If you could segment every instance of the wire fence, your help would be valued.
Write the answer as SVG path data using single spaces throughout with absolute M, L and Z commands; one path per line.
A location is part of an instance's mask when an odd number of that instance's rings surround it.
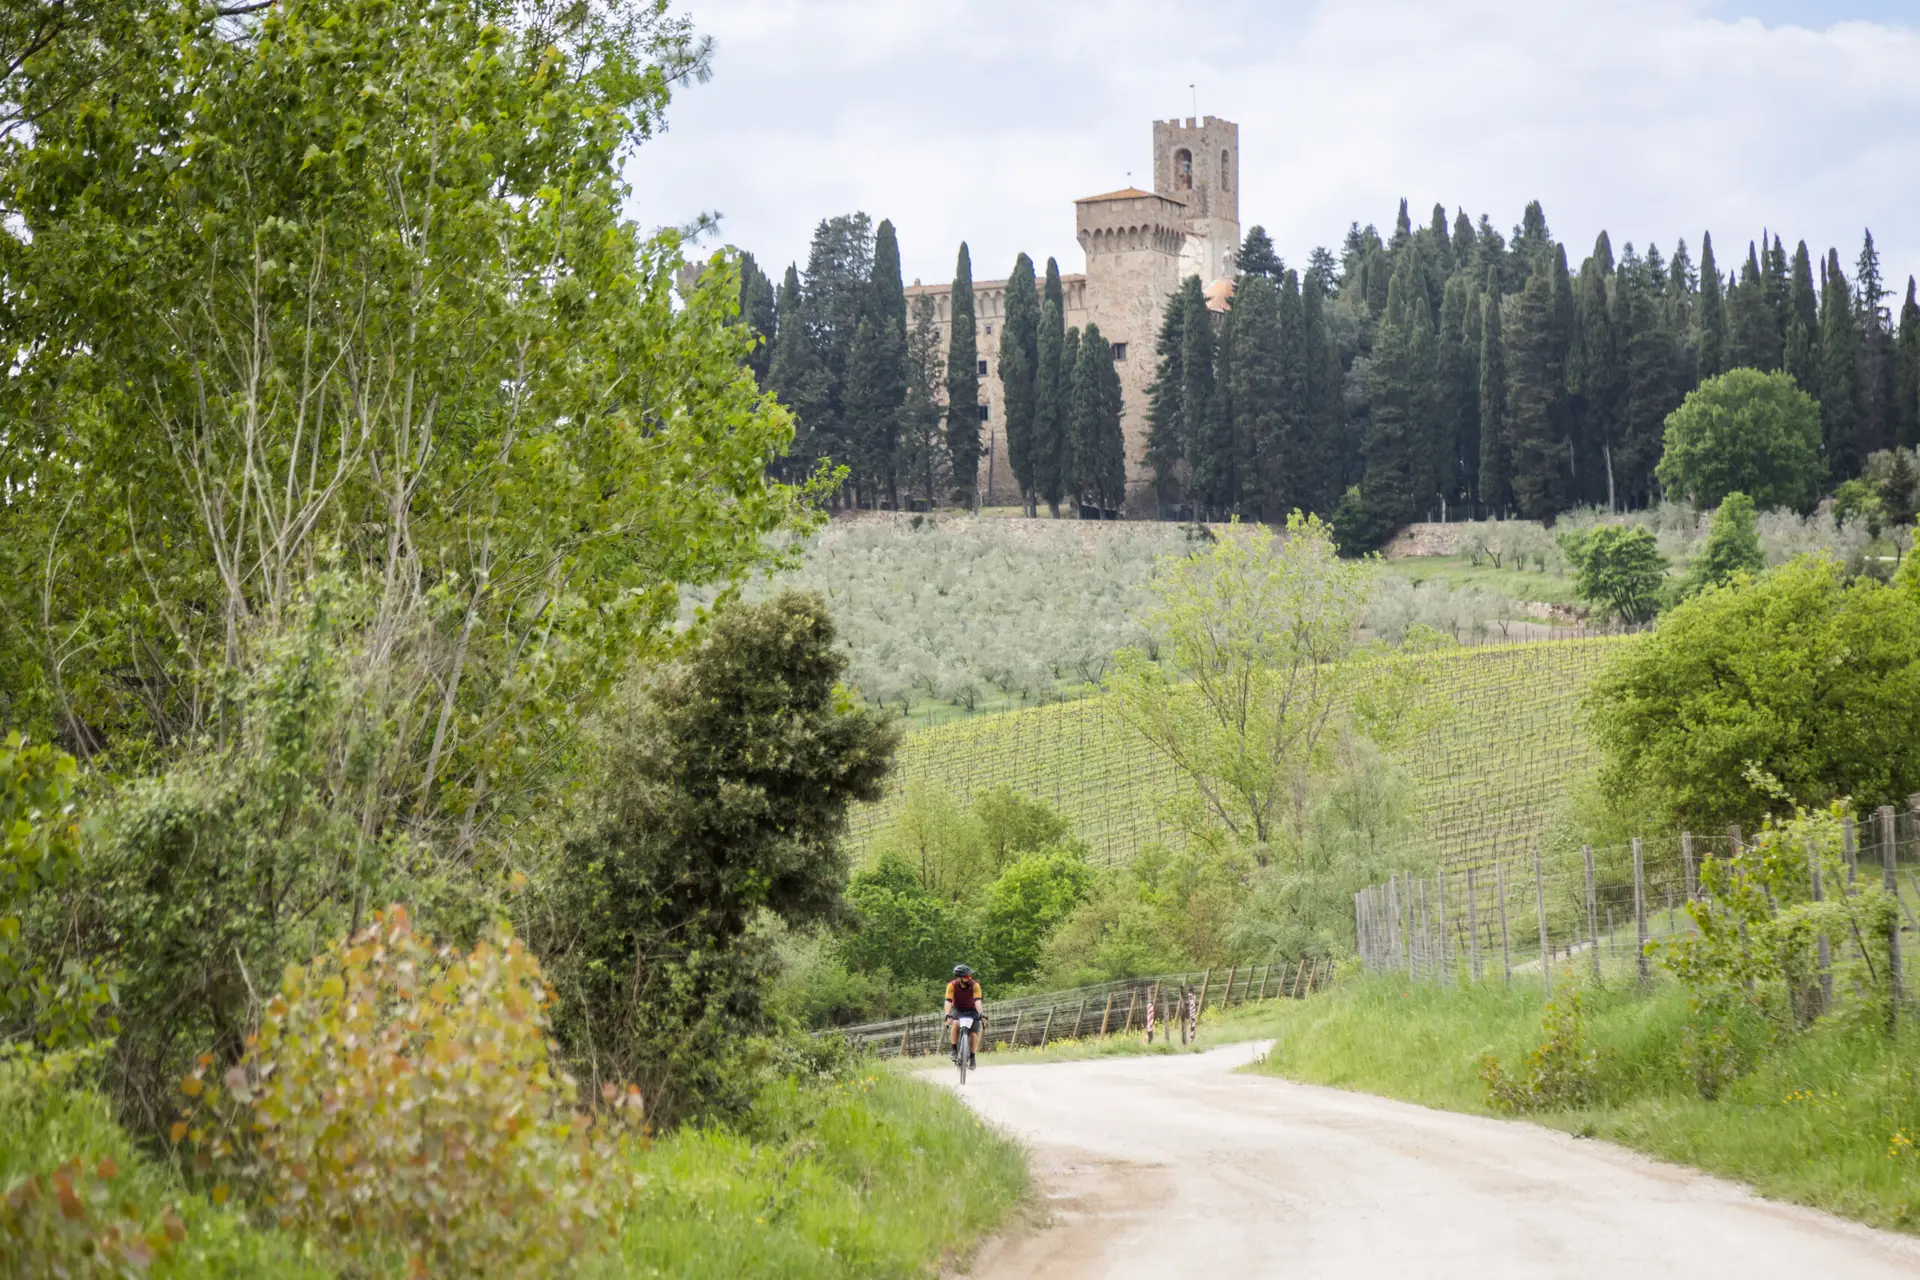
M 1281 998 L 1300 998 L 1325 987 L 1332 975 L 1332 961 L 1325 958 L 1298 958 L 1248 965 L 1142 977 L 988 1003 L 988 1019 L 981 1034 L 980 1050 L 1044 1046 L 1051 1041 L 1145 1032 L 1149 1004 L 1155 1008 L 1158 1025 L 1177 1034 L 1175 1014 L 1181 995 L 1191 989 L 1195 997 L 1195 1016 L 1204 1011 Z M 918 1056 L 947 1052 L 948 1040 L 943 1014 L 932 1013 L 821 1031 L 816 1035 L 837 1035 L 881 1058 Z
M 1600 979 L 1609 969 L 1628 970 L 1644 981 L 1652 976 L 1648 944 L 1695 931 L 1685 905 L 1700 895 L 1700 872 L 1707 860 L 1729 857 L 1743 847 L 1738 827 L 1719 837 L 1692 833 L 1634 839 L 1622 845 L 1549 851 L 1534 843 L 1467 866 L 1446 866 L 1431 875 L 1398 876 L 1354 894 L 1357 949 L 1366 970 L 1438 983 L 1537 980 L 1551 991 L 1556 976 L 1577 967 Z M 1866 822 L 1847 818 L 1841 828 L 1848 887 L 1862 881 L 1880 884 L 1896 897 L 1902 931 L 1920 933 L 1920 795 L 1915 795 L 1904 813 L 1883 805 Z M 1811 888 L 1816 895 L 1823 890 L 1810 867 Z M 1897 976 L 1900 937 L 1892 938 Z

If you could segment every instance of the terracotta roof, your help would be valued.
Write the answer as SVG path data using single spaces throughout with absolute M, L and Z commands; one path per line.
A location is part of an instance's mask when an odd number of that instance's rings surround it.
M 1144 198 L 1153 198 L 1155 193 L 1142 190 L 1136 187 L 1129 187 L 1114 191 L 1075 200 L 1075 204 Z
M 1205 287 L 1204 292 L 1208 309 L 1217 312 L 1228 312 L 1231 308 L 1231 302 L 1237 291 L 1237 282 L 1230 278 L 1220 278 Z

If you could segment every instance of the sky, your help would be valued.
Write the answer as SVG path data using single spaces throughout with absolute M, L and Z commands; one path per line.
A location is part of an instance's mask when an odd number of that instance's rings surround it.
M 1616 249 L 1686 239 L 1697 260 L 1702 229 L 1711 231 L 1723 271 L 1765 230 L 1839 253 L 1850 277 L 1865 227 L 1872 229 L 1891 288 L 1920 272 L 1920 0 L 975 0 L 687 0 L 695 26 L 715 40 L 714 78 L 677 96 L 666 133 L 639 150 L 629 167 L 633 216 L 645 225 L 683 225 L 705 211 L 721 215 L 717 240 L 752 250 L 776 279 L 825 216 L 860 210 L 896 223 L 906 279 L 950 280 L 959 241 L 970 242 L 976 278 L 1003 277 L 1019 251 L 1080 271 L 1072 200 L 1129 184 L 1151 187 L 1150 122 L 1199 112 L 1237 121 L 1241 140 L 1241 226 L 1264 225 L 1289 263 L 1301 264 L 1315 244 L 1336 248 L 1352 221 L 1390 228 L 1401 196 L 1423 224 L 1437 201 L 1509 230 L 1535 198 L 1576 265 L 1603 228 Z

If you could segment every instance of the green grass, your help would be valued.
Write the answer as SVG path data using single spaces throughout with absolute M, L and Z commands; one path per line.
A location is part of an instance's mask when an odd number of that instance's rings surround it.
M 1590 1108 L 1535 1116 L 1542 1123 L 1740 1180 L 1768 1196 L 1823 1208 L 1875 1225 L 1913 1230 L 1920 1224 L 1920 1089 L 1920 1027 L 1909 1020 L 1895 1036 L 1835 1018 L 1778 1046 L 1712 1103 L 1699 1098 L 1685 1074 L 1681 1046 L 1688 1013 L 1685 991 L 1664 982 L 1645 996 L 1624 985 L 1588 991 L 1588 1038 L 1602 1054 L 1599 1100 Z M 1511 1067 L 1539 1038 L 1543 996 L 1532 984 L 1442 988 L 1376 979 L 1354 980 L 1306 1002 L 1277 1002 L 1266 1025 L 1277 1043 L 1261 1069 L 1298 1080 L 1365 1091 L 1458 1112 L 1490 1113 L 1476 1062 L 1489 1051 Z
M 1583 607 L 1583 603 L 1575 591 L 1571 577 L 1561 573 L 1515 568 L 1510 561 L 1501 568 L 1495 568 L 1490 559 L 1474 566 L 1463 553 L 1453 555 L 1408 557 L 1384 562 L 1384 568 L 1416 584 L 1432 581 L 1456 590 L 1473 586 L 1503 595 L 1517 602 L 1537 602 L 1569 608 Z
M 1570 788 L 1595 762 L 1578 701 L 1591 679 L 1630 638 L 1598 638 L 1452 649 L 1411 660 L 1430 666 L 1430 696 L 1450 714 L 1403 755 L 1420 786 L 1422 823 L 1429 847 L 1444 859 L 1482 858 L 1543 833 Z M 1177 832 L 1161 820 L 1161 807 L 1183 784 L 1168 762 L 1106 711 L 1103 696 L 911 730 L 901 744 L 887 798 L 854 811 L 850 842 L 856 853 L 867 847 L 897 812 L 909 787 L 924 786 L 962 800 L 1002 783 L 1061 809 L 1098 858 L 1123 861 L 1149 841 L 1177 841 Z
M 712 1129 L 683 1131 L 654 1144 L 642 1162 L 649 1185 L 643 1204 L 624 1232 L 612 1276 L 732 1277 L 893 1277 L 935 1275 L 997 1229 L 1028 1199 L 1025 1159 L 1014 1143 L 988 1132 L 951 1093 L 900 1072 L 878 1068 L 841 1085 L 777 1085 L 760 1100 L 750 1135 Z

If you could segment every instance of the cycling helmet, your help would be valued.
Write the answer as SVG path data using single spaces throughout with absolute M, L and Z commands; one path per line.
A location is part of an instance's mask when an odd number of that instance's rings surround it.
M 960 964 L 955 966 L 952 972 L 954 977 L 971 977 L 971 971 L 967 965 Z

